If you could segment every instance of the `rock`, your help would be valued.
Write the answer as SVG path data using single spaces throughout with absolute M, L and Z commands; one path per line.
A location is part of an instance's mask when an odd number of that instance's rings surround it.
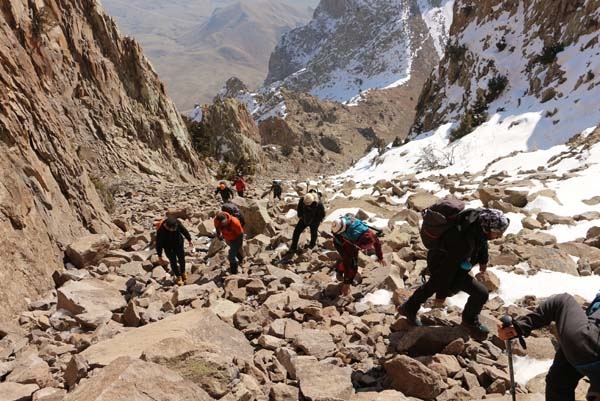
M 294 342 L 295 346 L 303 351 L 307 355 L 313 356 L 320 360 L 332 355 L 336 349 L 335 344 L 331 335 L 329 332 L 322 330 L 305 329 L 295 337 Z
M 204 309 L 198 309 L 170 316 L 160 321 L 139 327 L 134 330 L 119 334 L 113 338 L 92 345 L 81 353 L 92 366 L 105 366 L 118 357 L 127 356 L 138 359 L 144 350 L 155 345 L 163 339 L 171 337 L 201 341 L 214 344 L 219 351 L 227 355 L 235 355 L 242 360 L 251 360 L 253 352 L 249 343 L 242 333 L 223 322 L 213 313 Z
M 392 388 L 401 392 L 406 395 L 424 399 L 432 399 L 438 396 L 447 387 L 441 375 L 435 372 L 416 360 L 404 355 L 399 355 L 384 363 L 384 368 L 386 372 L 386 379 Z
M 299 395 L 299 388 L 295 387 L 282 383 L 275 383 L 271 388 L 269 394 L 269 401 L 282 401 L 297 400 Z
M 4 379 L 8 382 L 14 382 L 22 384 L 36 384 L 38 388 L 49 387 L 55 385 L 48 363 L 35 354 L 23 354 L 18 356 L 12 368 L 11 373 Z
M 35 384 L 22 384 L 6 381 L 8 382 L 0 382 L 0 392 L 2 401 L 23 401 L 31 399 L 33 393 L 35 393 L 39 388 L 39 386 Z
M 424 326 L 415 328 L 405 333 L 395 345 L 398 352 L 407 352 L 412 355 L 432 355 L 439 352 L 452 342 L 460 338 L 466 341 L 467 337 L 464 331 L 459 327 L 429 326 Z
M 67 391 L 63 389 L 58 388 L 46 387 L 35 392 L 32 397 L 32 401 L 62 401 L 66 397 Z
M 110 244 L 108 236 L 101 234 L 92 234 L 90 235 L 84 236 L 74 241 L 67 246 L 66 253 L 67 256 L 72 263 L 79 268 L 82 268 L 93 263 L 102 258 L 109 248 Z
M 351 381 L 352 367 L 340 367 L 335 364 L 336 359 L 330 359 L 319 362 L 314 357 L 308 356 L 297 356 L 295 369 L 302 395 L 308 400 L 314 401 L 332 399 L 349 400 L 354 393 L 354 388 Z M 326 376 L 322 372 L 327 372 Z
M 127 357 L 119 357 L 97 373 L 84 382 L 80 383 L 76 388 L 65 397 L 64 401 L 94 401 L 99 399 L 105 399 L 113 401 L 130 401 L 134 399 L 145 400 L 150 395 L 155 399 L 162 399 L 176 401 L 186 401 L 190 400 L 207 401 L 214 400 L 204 390 L 195 384 L 183 378 L 178 373 L 157 364 Z
M 76 315 L 81 313 L 101 310 L 116 311 L 123 308 L 127 305 L 121 293 L 113 286 L 105 281 L 96 279 L 88 279 L 80 281 L 69 281 L 62 287 L 58 289 L 58 294 L 57 308 L 67 310 Z
M 529 266 L 537 270 L 543 269 L 570 274 L 575 276 L 579 276 L 577 265 L 570 256 L 570 255 L 559 249 L 544 247 L 536 247 L 533 251 L 528 260 Z
M 82 379 L 86 377 L 89 369 L 89 366 L 85 358 L 78 354 L 75 354 L 71 359 L 67 365 L 66 369 L 63 376 L 65 383 L 69 389 L 73 389 L 76 384 Z

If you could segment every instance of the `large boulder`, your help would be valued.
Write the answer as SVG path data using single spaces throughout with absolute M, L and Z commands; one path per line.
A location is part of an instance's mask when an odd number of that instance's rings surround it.
M 113 285 L 105 281 L 96 279 L 89 279 L 78 281 L 69 281 L 57 291 L 57 309 L 65 309 L 76 315 L 83 313 L 101 310 L 112 311 L 116 311 L 125 308 L 127 304 L 121 292 Z
M 82 268 L 93 263 L 98 260 L 101 259 L 108 250 L 110 246 L 110 241 L 107 235 L 101 234 L 91 234 L 77 239 L 67 246 L 66 253 L 67 256 L 72 263 L 79 268 Z

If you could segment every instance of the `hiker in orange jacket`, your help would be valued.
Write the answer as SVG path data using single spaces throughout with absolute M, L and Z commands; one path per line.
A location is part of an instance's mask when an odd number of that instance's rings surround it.
M 233 181 L 232 184 L 235 188 L 239 197 L 244 197 L 244 193 L 247 188 L 247 184 L 241 176 L 236 176 Z
M 225 240 L 229 247 L 228 259 L 230 263 L 230 270 L 232 274 L 238 274 L 238 265 L 243 262 L 244 257 L 242 247 L 243 243 L 244 231 L 240 221 L 235 217 L 226 212 L 220 211 L 214 219 L 214 224 L 218 238 Z

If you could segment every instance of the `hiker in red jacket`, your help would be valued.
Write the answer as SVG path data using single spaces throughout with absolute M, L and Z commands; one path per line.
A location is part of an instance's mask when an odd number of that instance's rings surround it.
M 460 291 L 468 293 L 469 297 L 462 314 L 462 325 L 472 337 L 478 340 L 486 339 L 489 333 L 489 329 L 479 321 L 479 314 L 489 297 L 489 293 L 485 286 L 468 273 L 478 263 L 480 272 L 486 271 L 489 258 L 487 241 L 500 238 L 508 227 L 510 221 L 500 210 L 483 208 L 469 210 L 460 214 L 460 221 L 441 236 L 439 247 L 428 251 L 427 258 L 427 264 L 430 274 L 428 281 L 416 290 L 407 301 L 398 308 L 399 313 L 407 317 L 411 323 L 417 326 L 422 324 L 417 317 L 417 313 L 421 305 L 435 293 L 438 302 Z
M 232 184 L 235 188 L 239 197 L 244 197 L 244 193 L 247 188 L 247 184 L 241 176 L 236 176 L 233 181 Z
M 235 217 L 226 212 L 220 211 L 214 219 L 214 224 L 218 237 L 225 240 L 229 247 L 228 259 L 230 263 L 230 270 L 232 274 L 238 274 L 238 265 L 243 262 L 244 258 L 242 247 L 243 243 L 244 231 L 240 221 Z

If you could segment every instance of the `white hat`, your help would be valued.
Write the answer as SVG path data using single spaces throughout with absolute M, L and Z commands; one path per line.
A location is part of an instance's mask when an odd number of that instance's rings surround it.
M 312 203 L 317 202 L 317 194 L 313 193 L 309 193 L 305 195 L 303 199 L 304 204 L 308 206 L 312 205 Z
M 341 218 L 337 218 L 339 219 L 335 219 L 332 223 L 331 230 L 332 233 L 337 234 L 344 232 L 346 228 L 346 223 L 345 219 Z

